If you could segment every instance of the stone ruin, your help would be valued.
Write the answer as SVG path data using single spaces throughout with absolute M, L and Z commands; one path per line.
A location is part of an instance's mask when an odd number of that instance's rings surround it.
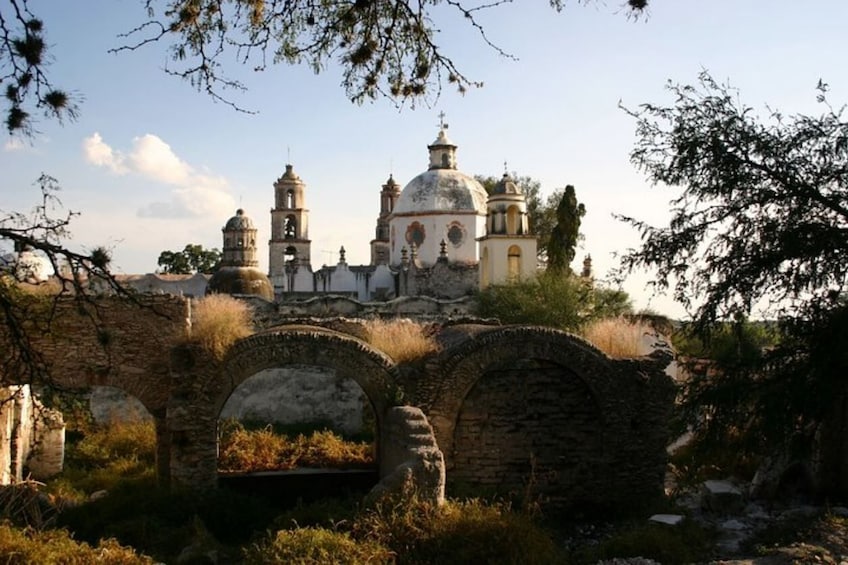
M 264 329 L 235 343 L 221 362 L 182 341 L 191 310 L 189 300 L 171 296 L 148 296 L 138 303 L 111 297 L 96 298 L 90 308 L 96 309 L 108 335 L 96 335 L 78 304 L 61 302 L 52 333 L 38 344 L 50 363 L 51 374 L 64 388 L 106 386 L 122 390 L 142 403 L 155 422 L 157 445 L 157 474 L 161 482 L 178 488 L 209 489 L 217 485 L 217 425 L 224 405 L 243 382 L 266 369 L 303 366 L 331 369 L 338 378 L 356 382 L 374 413 L 379 480 L 372 494 L 413 487 L 433 500 L 442 501 L 445 489 L 522 495 L 555 508 L 634 507 L 661 494 L 666 460 L 667 424 L 676 389 L 663 370 L 671 358 L 661 353 L 629 360 L 613 360 L 579 337 L 548 328 L 447 323 L 437 337 L 441 350 L 413 364 L 399 364 L 358 337 L 355 323 L 314 320 L 292 325 L 266 316 Z

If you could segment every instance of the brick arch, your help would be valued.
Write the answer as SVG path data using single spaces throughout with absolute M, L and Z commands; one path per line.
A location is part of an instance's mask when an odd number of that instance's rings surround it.
M 447 455 L 452 449 L 452 430 L 465 399 L 472 389 L 488 370 L 521 359 L 533 359 L 551 362 L 573 372 L 587 387 L 603 418 L 605 404 L 613 385 L 609 376 L 614 370 L 610 358 L 581 338 L 555 329 L 530 326 L 511 326 L 507 327 L 471 328 L 468 337 L 445 350 L 434 362 L 438 381 L 435 386 L 430 387 L 431 393 L 420 400 L 434 428 L 440 446 Z
M 334 369 L 339 376 L 353 379 L 361 387 L 373 408 L 379 429 L 387 409 L 395 404 L 395 400 L 398 396 L 396 366 L 390 358 L 356 337 L 322 327 L 302 325 L 275 327 L 240 340 L 231 347 L 218 376 L 218 382 L 208 383 L 213 411 L 219 413 L 232 392 L 249 377 L 265 369 L 297 364 L 325 367 Z

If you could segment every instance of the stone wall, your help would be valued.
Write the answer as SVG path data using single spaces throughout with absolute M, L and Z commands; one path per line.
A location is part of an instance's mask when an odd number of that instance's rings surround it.
M 213 488 L 217 478 L 217 422 L 227 402 L 248 379 L 267 370 L 319 368 L 300 392 L 329 376 L 356 384 L 373 412 L 377 434 L 377 454 L 383 476 L 394 473 L 386 461 L 407 457 L 409 446 L 426 446 L 426 457 L 404 467 L 405 476 L 437 477 L 444 468 L 449 489 L 464 486 L 527 497 L 561 508 L 638 505 L 661 492 L 668 438 L 666 428 L 675 390 L 664 370 L 669 358 L 662 352 L 635 360 L 612 360 L 579 337 L 547 328 L 448 324 L 437 336 L 442 350 L 426 359 L 402 367 L 357 337 L 361 328 L 356 322 L 337 318 L 326 327 L 291 325 L 269 327 L 286 315 L 275 306 L 256 300 L 256 319 L 262 330 L 235 343 L 221 362 L 193 346 L 181 343 L 191 303 L 176 297 L 152 297 L 139 305 L 115 298 L 95 300 L 93 304 L 61 303 L 54 331 L 36 346 L 45 351 L 55 380 L 68 387 L 102 385 L 122 389 L 139 400 L 153 416 L 157 433 L 158 473 L 161 479 L 186 488 Z M 420 411 L 419 424 L 384 427 L 386 416 L 401 404 Z M 411 430 L 426 430 L 433 438 L 413 437 Z M 91 316 L 96 316 L 102 324 L 92 327 Z
M 443 352 L 428 361 L 423 374 L 408 373 L 402 384 L 412 405 L 420 406 L 429 419 L 446 460 L 448 488 L 471 487 L 541 500 L 557 507 L 604 507 L 612 504 L 633 506 L 660 494 L 665 467 L 665 447 L 668 441 L 667 423 L 674 396 L 674 387 L 663 371 L 668 357 L 614 361 L 580 338 L 553 329 L 526 327 L 452 326 L 442 333 Z

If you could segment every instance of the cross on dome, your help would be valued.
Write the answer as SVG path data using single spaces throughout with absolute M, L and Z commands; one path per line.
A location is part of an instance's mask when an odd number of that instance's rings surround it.
M 448 125 L 445 121 L 446 114 L 442 110 L 438 115 L 438 116 L 440 120 L 439 126 L 440 130 L 444 130 L 449 128 L 449 123 Z

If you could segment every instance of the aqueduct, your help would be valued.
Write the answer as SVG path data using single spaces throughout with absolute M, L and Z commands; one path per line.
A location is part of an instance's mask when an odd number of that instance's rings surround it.
M 235 343 L 221 361 L 182 341 L 190 316 L 190 301 L 176 296 L 144 297 L 141 304 L 113 297 L 96 298 L 90 303 L 61 302 L 52 329 L 37 346 L 44 351 L 56 384 L 72 388 L 107 384 L 138 398 L 155 419 L 157 435 L 157 471 L 161 481 L 182 488 L 213 488 L 217 479 L 217 428 L 219 414 L 228 397 L 244 380 L 263 369 L 298 364 L 324 366 L 359 384 L 375 413 L 380 477 L 387 481 L 397 469 L 409 469 L 413 479 L 424 482 L 419 473 L 447 476 L 447 483 L 513 493 L 534 484 L 540 497 L 562 506 L 638 503 L 661 492 L 667 437 L 666 425 L 675 389 L 663 370 L 666 360 L 658 356 L 614 361 L 577 336 L 546 328 L 448 324 L 438 335 L 441 351 L 415 364 L 397 366 L 390 358 L 350 333 L 319 325 L 273 325 Z M 426 465 L 413 470 L 415 446 L 429 446 Z M 103 328 L 95 332 L 83 307 L 96 310 Z

